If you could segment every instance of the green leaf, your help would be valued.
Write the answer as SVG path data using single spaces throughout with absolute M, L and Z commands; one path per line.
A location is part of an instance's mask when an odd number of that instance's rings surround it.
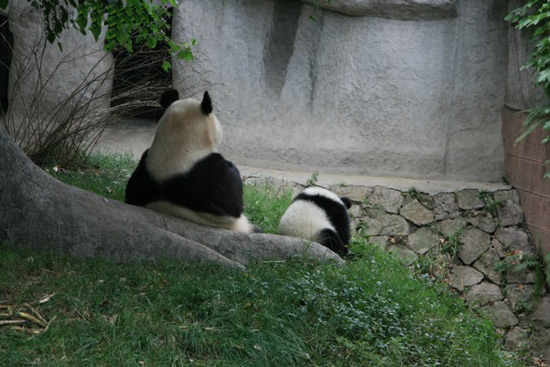
M 545 69 L 547 70 L 542 70 L 539 74 L 537 78 L 537 82 L 540 83 L 542 83 L 546 81 L 550 81 L 550 69 Z
M 171 70 L 172 66 L 170 61 L 164 61 L 162 64 L 162 68 L 165 72 L 169 72 Z
M 51 32 L 47 32 L 47 40 L 51 45 L 55 41 L 56 37 L 55 33 Z
M 517 144 L 531 134 L 534 129 L 539 126 L 539 123 L 533 123 L 522 132 L 518 138 L 516 138 L 515 143 L 516 144 Z
M 9 0 L 0 0 L 0 7 L 1 9 L 5 9 L 7 6 L 9 2 Z
M 89 29 L 93 36 L 95 41 L 97 41 L 101 32 L 101 25 L 100 27 L 97 23 L 93 23 L 90 27 Z
M 152 37 L 148 39 L 147 40 L 146 44 L 148 48 L 153 49 L 155 48 L 157 44 L 157 40 L 153 37 Z

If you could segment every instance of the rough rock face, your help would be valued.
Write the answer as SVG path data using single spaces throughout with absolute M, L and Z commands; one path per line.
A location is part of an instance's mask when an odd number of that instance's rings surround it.
M 177 41 L 199 40 L 192 64 L 176 60 L 174 66 L 175 84 L 178 88 L 198 93 L 207 87 L 217 102 L 218 117 L 226 125 L 223 151 L 240 164 L 267 162 L 273 168 L 298 168 L 304 165 L 333 172 L 470 181 L 498 181 L 503 175 L 503 151 L 500 139 L 500 114 L 505 92 L 507 25 L 501 20 L 507 11 L 507 2 L 470 0 L 452 1 L 331 1 L 329 6 L 336 11 L 317 9 L 311 5 L 293 0 L 228 1 L 206 0 L 187 0 L 175 12 L 174 34 Z M 370 10 L 353 17 L 341 14 L 351 6 Z
M 378 0 L 339 0 L 323 1 L 305 0 L 305 2 L 312 4 L 317 4 L 319 7 L 351 16 L 377 16 L 398 19 L 439 19 L 447 17 L 453 17 L 457 15 L 457 0 Z
M 68 30 L 62 33 L 58 41 L 62 46 L 62 51 L 57 43 L 51 45 L 45 41 L 41 13 L 34 8 L 25 0 L 11 0 L 9 11 L 9 25 L 14 38 L 13 58 L 10 69 L 9 85 L 10 101 L 8 115 L 16 125 L 44 120 L 54 123 L 59 122 L 72 104 L 83 105 L 93 100 L 92 108 L 86 111 L 87 115 L 109 106 L 112 86 L 112 56 L 103 50 L 103 41 L 95 42 L 92 35 L 84 36 L 76 30 Z M 61 105 L 65 107 L 60 110 L 53 109 Z M 87 88 L 85 83 L 90 83 Z

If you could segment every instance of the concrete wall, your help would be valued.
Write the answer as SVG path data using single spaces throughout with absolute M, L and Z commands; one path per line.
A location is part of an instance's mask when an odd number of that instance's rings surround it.
M 519 136 L 523 122 L 527 115 L 506 107 L 502 111 L 503 123 L 503 138 L 506 155 L 506 177 L 518 192 L 525 216 L 525 221 L 528 226 L 538 250 L 543 254 L 550 253 L 550 179 L 543 178 L 545 172 L 550 168 L 544 162 L 550 159 L 550 147 L 540 144 L 545 135 L 541 129 L 537 129 L 520 143 L 515 144 L 515 139 Z
M 503 19 L 508 9 L 506 0 L 408 1 L 330 1 L 331 9 L 317 9 L 308 4 L 291 0 L 226 0 L 187 0 L 176 10 L 174 36 L 182 42 L 193 37 L 199 41 L 193 64 L 175 61 L 175 85 L 184 91 L 200 85 L 209 87 L 219 119 L 225 127 L 223 151 L 238 162 L 275 168 L 318 170 L 328 172 L 471 181 L 500 181 L 504 171 L 500 110 L 504 105 L 507 61 L 507 26 Z M 360 14 L 349 11 L 354 5 Z

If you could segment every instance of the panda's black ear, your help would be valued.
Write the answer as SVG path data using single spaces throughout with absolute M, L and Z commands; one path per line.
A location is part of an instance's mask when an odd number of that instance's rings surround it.
M 208 93 L 208 91 L 205 91 L 202 102 L 201 103 L 201 111 L 206 115 L 210 114 L 213 110 L 212 102 Z
M 178 100 L 179 100 L 179 92 L 175 89 L 172 88 L 165 90 L 162 94 L 160 98 L 160 103 L 163 108 L 166 109 L 174 102 Z
M 346 208 L 346 209 L 350 209 L 352 205 L 352 204 L 351 200 L 347 197 L 342 197 L 340 198 L 342 202 L 343 202 Z

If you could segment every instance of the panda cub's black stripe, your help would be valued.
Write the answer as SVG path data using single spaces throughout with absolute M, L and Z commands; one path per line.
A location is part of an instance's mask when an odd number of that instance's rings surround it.
M 347 244 L 350 239 L 350 230 L 349 219 L 344 205 L 321 195 L 310 195 L 303 193 L 298 194 L 293 201 L 301 200 L 306 201 L 310 201 L 323 210 L 326 214 L 329 220 L 334 227 L 343 244 Z
M 174 176 L 162 182 L 157 182 L 147 169 L 146 164 L 147 150 L 143 155 L 138 166 L 128 181 L 126 192 L 126 203 L 140 206 L 144 206 L 152 202 L 163 200 L 192 210 L 222 216 L 240 217 L 243 211 L 242 190 L 242 182 L 239 171 L 233 163 L 226 160 L 218 153 L 212 153 L 195 164 L 188 172 Z

